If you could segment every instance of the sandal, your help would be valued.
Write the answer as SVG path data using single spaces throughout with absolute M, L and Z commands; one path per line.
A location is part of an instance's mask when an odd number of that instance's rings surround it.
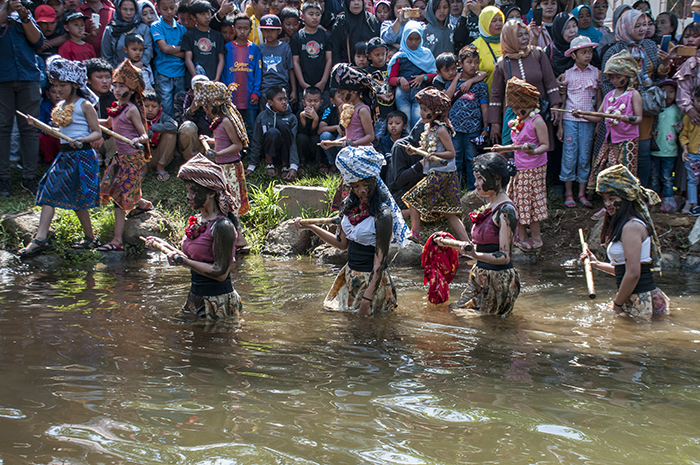
M 421 245 L 420 240 L 420 233 L 413 231 L 411 231 L 409 236 L 408 239 L 413 242 L 419 245 Z
M 86 236 L 80 241 L 72 245 L 71 248 L 77 250 L 91 250 L 96 248 L 100 246 L 100 241 L 96 238 L 90 238 Z
M 126 219 L 130 219 L 147 212 L 153 210 L 153 206 L 151 204 L 151 206 L 147 208 L 139 207 L 138 206 L 133 209 L 126 215 Z
M 19 250 L 18 255 L 22 258 L 27 257 L 31 257 L 36 255 L 51 248 L 49 244 L 48 238 L 41 240 L 33 238 L 30 244 L 35 244 L 37 247 L 27 252 L 27 248 L 23 248 Z
M 118 245 L 110 242 L 99 247 L 95 250 L 102 252 L 116 252 L 123 251 L 124 249 L 122 245 Z
M 268 175 L 273 177 L 278 175 L 278 173 L 276 169 L 274 164 L 269 164 L 265 167 L 267 171 L 267 173 Z
M 521 242 L 517 242 L 516 241 L 515 246 L 519 248 L 521 251 L 528 252 L 533 250 L 533 245 L 528 242 L 530 241 L 523 241 Z
M 576 207 L 576 203 L 574 200 L 574 196 L 572 195 L 567 195 L 566 197 L 565 206 L 568 208 L 572 208 Z
M 157 172 L 156 174 L 157 180 L 162 182 L 166 181 L 170 179 L 170 176 L 168 172 Z
M 581 205 L 587 208 L 592 208 L 593 206 L 591 202 L 589 201 L 585 195 L 582 195 L 578 197 L 578 200 Z

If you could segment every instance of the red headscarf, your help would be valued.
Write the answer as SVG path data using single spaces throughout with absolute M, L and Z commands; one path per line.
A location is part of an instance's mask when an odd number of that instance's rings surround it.
M 449 285 L 453 280 L 458 266 L 459 258 L 459 252 L 454 248 L 438 246 L 433 239 L 436 237 L 454 239 L 453 235 L 440 231 L 433 234 L 427 241 L 423 249 L 421 260 L 421 264 L 424 268 L 424 285 L 429 284 L 428 297 L 429 301 L 434 304 L 438 304 L 446 302 L 449 298 Z

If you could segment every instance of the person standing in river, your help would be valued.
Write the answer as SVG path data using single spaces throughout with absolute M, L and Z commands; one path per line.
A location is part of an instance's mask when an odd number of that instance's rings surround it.
M 344 181 L 352 189 L 343 202 L 340 212 L 341 222 L 335 234 L 315 225 L 303 226 L 298 217 L 295 221 L 297 229 L 309 229 L 327 243 L 341 250 L 348 250 L 348 262 L 339 273 L 324 302 L 324 309 L 338 311 L 357 311 L 361 316 L 391 311 L 397 306 L 395 287 L 387 269 L 389 243 L 405 244 L 408 229 L 398 207 L 380 176 L 381 168 L 386 163 L 383 156 L 367 146 L 344 147 L 336 157 L 336 164 Z

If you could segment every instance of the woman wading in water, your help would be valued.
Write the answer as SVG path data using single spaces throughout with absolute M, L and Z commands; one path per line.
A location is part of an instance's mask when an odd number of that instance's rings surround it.
M 647 203 L 652 205 L 660 202 L 659 196 L 652 190 L 643 188 L 637 178 L 623 165 L 615 165 L 600 172 L 597 177 L 596 191 L 604 197 L 606 213 L 601 234 L 601 242 L 606 245 L 607 253 L 610 263 L 600 263 L 590 250 L 581 255 L 581 262 L 588 256 L 592 267 L 615 276 L 618 290 L 613 303 L 613 310 L 649 320 L 653 317 L 669 313 L 669 298 L 655 285 L 651 270 L 653 264 L 660 264 L 661 255 L 659 240 L 647 207 Z

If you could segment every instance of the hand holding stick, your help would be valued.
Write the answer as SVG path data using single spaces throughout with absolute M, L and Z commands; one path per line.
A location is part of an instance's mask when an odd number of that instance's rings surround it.
M 128 144 L 132 144 L 132 140 L 122 135 L 117 133 L 110 129 L 100 125 L 100 128 L 102 132 L 113 137 L 118 140 Z M 143 150 L 144 146 L 140 142 L 132 145 L 138 150 Z
M 521 145 L 511 145 L 486 147 L 485 148 L 486 151 L 497 153 L 508 152 L 513 152 L 517 150 L 523 150 L 528 148 L 534 150 L 537 146 L 533 143 L 529 143 Z
M 473 249 L 473 245 L 469 242 L 461 241 L 453 239 L 436 237 L 433 240 L 436 244 L 440 246 L 453 248 L 461 250 L 463 247 L 465 252 L 469 252 Z
M 619 119 L 619 120 L 623 119 L 626 115 L 597 112 L 578 110 L 568 110 L 555 108 L 551 108 L 551 111 L 555 111 L 568 113 L 572 113 L 576 112 L 582 115 L 589 116 L 606 118 L 611 119 Z
M 422 156 L 430 161 L 437 162 L 444 166 L 448 165 L 448 160 L 438 157 L 427 152 L 423 150 L 412 146 L 407 144 L 397 144 L 401 147 L 407 149 L 411 149 L 415 153 Z
M 321 142 L 320 142 L 316 145 L 320 146 L 325 149 L 332 147 L 341 147 L 345 145 L 346 139 L 344 138 L 339 138 L 341 139 L 329 140 L 325 140 Z
M 589 298 L 593 299 L 596 297 L 596 293 L 594 283 L 590 258 L 586 256 L 583 261 L 586 280 L 589 294 Z M 582 229 L 579 229 L 579 236 L 582 248 L 582 253 L 588 255 L 588 247 L 585 241 Z
M 213 160 L 215 159 L 215 154 L 213 150 L 212 151 L 209 144 L 208 144 L 206 136 L 200 135 L 199 139 L 204 149 L 205 153 L 207 157 Z
M 333 216 L 335 217 L 323 218 L 314 218 L 302 219 L 298 221 L 302 226 L 319 225 L 327 225 L 340 224 L 341 220 L 340 216 Z
M 147 237 L 139 236 L 139 238 L 159 251 L 168 255 L 173 252 L 181 253 L 180 251 L 174 248 L 165 242 L 156 237 L 152 236 Z M 177 255 L 172 259 L 176 265 L 182 265 L 184 261 L 183 255 Z
M 21 116 L 27 119 L 31 124 L 40 129 L 45 133 L 51 136 L 65 141 L 74 145 L 77 149 L 82 149 L 83 143 L 79 141 L 73 139 L 65 135 L 55 128 L 52 127 L 29 115 L 27 115 L 17 110 L 16 113 Z

